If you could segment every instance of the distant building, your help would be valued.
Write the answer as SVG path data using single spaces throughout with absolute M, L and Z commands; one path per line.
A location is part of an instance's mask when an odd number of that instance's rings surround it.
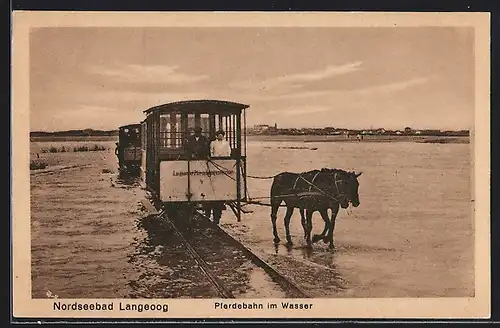
M 261 124 L 255 125 L 252 127 L 248 128 L 248 132 L 250 133 L 257 134 L 276 133 L 278 130 L 277 123 L 276 123 L 273 125 Z
M 270 127 L 269 125 L 261 124 L 257 125 L 252 126 L 254 127 L 249 128 L 249 132 L 258 133 L 262 133 L 268 130 Z

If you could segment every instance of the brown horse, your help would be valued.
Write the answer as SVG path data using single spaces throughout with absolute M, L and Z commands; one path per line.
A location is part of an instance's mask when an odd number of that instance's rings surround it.
M 343 208 L 348 208 L 350 202 L 355 207 L 360 205 L 358 190 L 359 186 L 357 179 L 362 173 L 348 172 L 343 170 L 322 168 L 324 169 L 316 170 L 300 173 L 283 172 L 274 177 L 273 183 L 271 187 L 271 217 L 273 229 L 274 241 L 276 244 L 280 242 L 276 228 L 277 212 L 282 202 L 285 202 L 287 209 L 284 219 L 287 242 L 288 245 L 293 245 L 289 230 L 289 226 L 292 215 L 295 208 L 299 208 L 301 216 L 301 221 L 304 231 L 304 236 L 308 247 L 311 247 L 312 243 L 322 239 L 326 242 L 330 242 L 330 248 L 334 248 L 333 241 L 333 233 L 335 225 L 335 220 L 339 210 L 339 206 Z M 314 235 L 311 241 L 312 221 L 312 215 L 315 211 L 319 211 L 325 223 L 325 227 L 321 235 Z M 331 218 L 328 217 L 328 209 L 332 210 Z

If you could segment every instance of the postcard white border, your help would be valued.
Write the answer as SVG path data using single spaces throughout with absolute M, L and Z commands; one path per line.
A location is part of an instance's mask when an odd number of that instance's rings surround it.
M 51 318 L 55 317 L 74 318 L 104 317 L 115 318 L 290 318 L 446 318 L 488 318 L 490 314 L 490 183 L 489 179 L 490 167 L 490 13 L 447 13 L 317 12 L 270 13 L 256 12 L 48 12 L 13 11 L 12 74 L 12 177 L 13 285 L 13 316 L 18 317 Z M 304 303 L 313 303 L 313 309 L 300 311 L 270 310 L 213 310 L 216 301 L 230 302 L 234 300 L 134 300 L 126 299 L 101 300 L 85 299 L 60 301 L 91 303 L 97 301 L 115 303 L 115 311 L 53 311 L 53 299 L 31 299 L 30 217 L 29 138 L 29 36 L 30 28 L 43 26 L 62 27 L 205 27 L 209 26 L 228 27 L 256 26 L 281 27 L 372 27 L 445 26 L 470 26 L 475 28 L 475 87 L 475 126 L 472 140 L 474 144 L 475 244 L 475 296 L 470 298 L 367 298 L 361 299 L 343 298 L 300 300 Z M 141 303 L 162 302 L 170 305 L 167 313 L 139 313 L 118 311 L 119 302 L 126 303 Z M 283 300 L 244 300 L 266 304 Z

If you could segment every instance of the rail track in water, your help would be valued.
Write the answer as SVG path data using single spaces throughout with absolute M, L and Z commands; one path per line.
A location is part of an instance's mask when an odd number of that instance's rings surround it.
M 196 267 L 200 269 L 217 293 L 214 297 L 227 298 L 259 298 L 264 297 L 287 298 L 312 298 L 309 294 L 304 291 L 294 282 L 271 266 L 219 227 L 203 214 L 190 208 L 173 215 L 156 203 L 153 207 L 158 211 L 157 217 L 165 222 L 170 226 L 183 248 L 190 258 L 196 262 Z

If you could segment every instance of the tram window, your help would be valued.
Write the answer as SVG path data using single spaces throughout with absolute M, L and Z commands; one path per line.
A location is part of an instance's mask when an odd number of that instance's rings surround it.
M 210 129 L 210 125 L 209 114 L 201 114 L 200 117 L 200 126 L 202 127 L 203 131 L 202 133 L 208 138 L 210 137 L 210 133 L 211 133 Z
M 160 147 L 167 148 L 178 148 L 182 147 L 183 139 L 181 115 L 172 113 L 170 114 L 162 114 L 160 117 Z
M 167 116 L 161 115 L 160 118 L 160 128 L 159 143 L 160 147 L 167 147 L 167 143 L 169 126 L 169 121 Z
M 237 123 L 238 115 L 230 115 L 214 114 L 213 117 L 213 125 L 216 131 L 222 130 L 225 134 L 225 139 L 229 142 L 230 146 L 233 151 L 238 148 L 237 135 Z
M 180 114 L 175 114 L 173 125 L 173 129 L 171 133 L 172 135 L 173 143 L 173 147 L 179 148 L 182 147 L 183 139 L 182 133 L 181 116 Z
M 202 135 L 206 136 L 208 139 L 210 136 L 210 115 L 208 114 L 194 114 L 190 113 L 187 117 L 187 131 L 189 131 L 193 129 L 199 125 L 202 129 Z M 186 136 L 188 135 L 187 133 Z
M 166 145 L 167 147 L 171 147 L 172 146 L 171 129 L 171 123 L 167 123 L 166 126 L 166 131 L 165 129 L 166 135 L 165 137 L 166 141 Z

